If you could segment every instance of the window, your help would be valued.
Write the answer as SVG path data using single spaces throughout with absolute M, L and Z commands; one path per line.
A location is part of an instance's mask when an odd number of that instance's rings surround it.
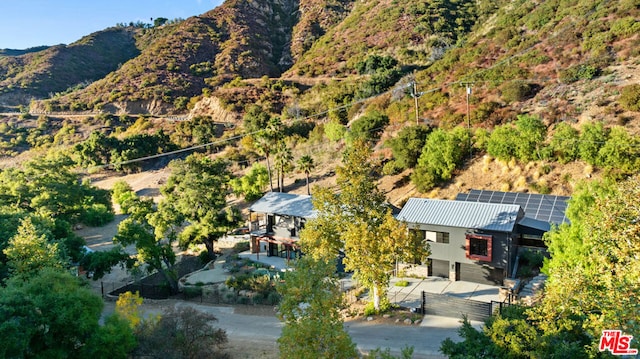
M 444 243 L 448 244 L 449 242 L 449 233 L 447 232 L 439 232 L 425 231 L 425 239 L 432 242 L 440 243 Z
M 492 259 L 492 236 L 484 235 L 468 234 L 466 237 L 466 257 L 470 259 L 490 262 Z
M 449 242 L 449 232 L 441 232 L 429 231 L 417 229 L 412 229 L 410 230 L 416 234 L 419 238 L 423 238 L 427 241 L 439 243 L 443 243 L 448 244 Z

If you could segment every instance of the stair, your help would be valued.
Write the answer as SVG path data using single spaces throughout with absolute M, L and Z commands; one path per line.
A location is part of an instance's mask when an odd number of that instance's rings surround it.
M 525 285 L 518 293 L 518 299 L 525 304 L 532 305 L 536 301 L 536 297 L 538 297 L 538 294 L 543 290 L 547 276 L 543 274 L 540 274 L 533 278 L 528 282 Z

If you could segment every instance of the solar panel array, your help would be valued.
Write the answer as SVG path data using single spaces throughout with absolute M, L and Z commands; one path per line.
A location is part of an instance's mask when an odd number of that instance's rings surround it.
M 470 190 L 470 193 L 459 193 L 455 200 L 464 201 L 506 204 L 513 204 L 520 205 L 524 212 L 526 217 L 532 218 L 554 224 L 569 223 L 565 213 L 567 208 L 567 202 L 571 197 L 563 196 L 547 195 L 526 193 L 508 192 L 480 190 Z

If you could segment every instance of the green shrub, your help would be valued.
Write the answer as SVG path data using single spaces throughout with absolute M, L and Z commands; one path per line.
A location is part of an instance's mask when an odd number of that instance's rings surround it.
M 529 97 L 532 93 L 532 87 L 529 83 L 522 81 L 511 81 L 505 83 L 501 88 L 501 95 L 503 100 L 508 103 L 517 102 L 523 101 Z
M 281 300 L 281 295 L 276 291 L 272 291 L 268 294 L 267 299 L 267 304 L 272 305 L 277 305 Z
M 382 297 L 381 299 L 380 297 L 380 310 L 376 311 L 374 307 L 374 303 L 370 300 L 366 305 L 364 309 L 364 315 L 366 316 L 375 315 L 387 312 L 392 308 L 391 302 L 386 297 Z
M 407 287 L 409 286 L 409 282 L 406 280 L 401 280 L 397 282 L 396 281 L 395 286 L 400 287 Z
M 337 121 L 333 120 L 327 123 L 324 127 L 325 134 L 328 139 L 334 142 L 336 142 L 344 138 L 344 134 L 346 133 L 346 127 Z
M 107 205 L 100 203 L 95 203 L 85 207 L 83 212 L 81 216 L 81 221 L 85 224 L 91 226 L 102 226 L 107 224 L 114 220 L 114 214 L 112 210 Z
M 394 159 L 394 163 L 388 165 L 390 166 L 389 170 L 400 170 L 415 167 L 420 156 L 428 135 L 430 131 L 429 127 L 421 125 L 415 125 L 413 126 L 405 127 L 393 138 L 385 142 L 386 146 L 391 147 Z
M 619 101 L 621 106 L 625 109 L 631 111 L 640 111 L 640 84 L 631 84 L 633 85 L 626 86 L 621 90 L 620 97 Z
M 183 289 L 183 294 L 186 299 L 188 299 L 198 297 L 202 295 L 202 287 L 185 286 Z
M 376 110 L 372 110 L 367 113 L 352 123 L 348 135 L 348 139 L 351 140 L 363 139 L 369 141 L 374 141 L 378 140 L 380 135 L 384 130 L 384 129 L 389 123 L 389 118 L 384 114 Z
M 382 171 L 383 175 L 385 175 L 389 176 L 398 174 L 402 172 L 403 168 L 399 163 L 399 162 L 395 160 L 391 160 L 384 164 Z
M 575 82 L 581 80 L 590 80 L 594 78 L 600 74 L 600 69 L 592 65 L 581 64 L 564 70 L 560 71 L 559 78 L 561 82 L 566 83 L 570 83 Z

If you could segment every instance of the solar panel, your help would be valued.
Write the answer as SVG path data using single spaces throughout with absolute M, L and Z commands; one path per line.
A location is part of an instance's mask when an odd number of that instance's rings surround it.
M 511 192 L 477 190 L 473 189 L 466 193 L 460 193 L 456 196 L 456 200 L 461 201 L 482 202 L 487 203 L 510 204 L 520 205 L 525 213 L 525 216 L 555 224 L 559 224 L 565 222 L 569 222 L 565 214 L 567 202 L 571 197 L 538 194 Z

